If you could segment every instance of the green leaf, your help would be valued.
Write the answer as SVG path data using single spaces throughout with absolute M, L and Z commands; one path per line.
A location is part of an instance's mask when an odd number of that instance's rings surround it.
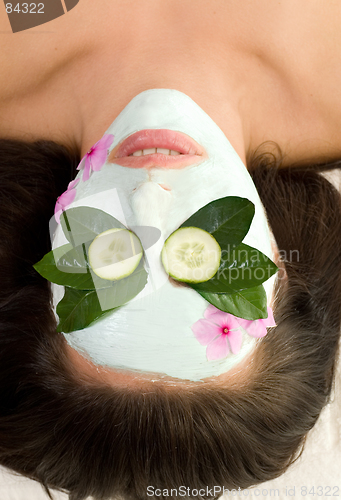
M 51 281 L 49 277 L 56 269 L 56 261 L 72 248 L 72 245 L 66 244 L 44 255 L 44 256 L 40 261 L 33 265 L 34 269 L 41 275 L 45 278 Z
M 116 228 L 126 228 L 123 224 L 107 213 L 101 210 L 89 207 L 76 207 L 67 210 L 62 213 L 60 219 L 64 234 L 74 247 L 86 242 L 94 239 L 99 234 L 109 229 Z
M 85 274 L 89 272 L 88 269 L 87 258 L 85 252 L 85 248 L 83 245 L 79 245 L 76 247 L 71 249 L 67 252 L 62 255 L 58 260 L 56 265 L 58 270 L 66 274 L 71 273 L 77 274 L 81 273 Z
M 147 282 L 147 274 L 141 262 L 137 269 L 128 277 L 118 281 L 112 282 L 110 287 L 93 290 L 77 290 L 67 287 L 65 289 L 65 294 L 63 298 L 59 303 L 57 307 L 57 313 L 60 319 L 57 330 L 60 332 L 69 333 L 78 330 L 83 329 L 109 312 L 109 311 L 121 306 L 133 298 L 142 291 Z
M 65 253 L 66 253 L 73 248 L 71 244 L 69 243 L 67 243 L 53 250 L 52 250 L 54 257 L 56 263 Z
M 67 256 L 72 254 L 76 250 L 72 248 L 72 244 L 66 244 L 50 252 L 44 256 L 42 260 L 37 263 L 33 266 L 38 273 L 51 282 L 61 285 L 68 286 L 75 288 L 86 289 L 94 289 L 94 285 L 90 274 L 85 267 L 85 268 L 78 267 L 78 272 L 76 266 L 70 274 L 70 266 L 68 272 L 64 272 L 63 266 L 59 267 L 59 262 L 64 262 L 67 260 Z
M 255 212 L 255 208 L 253 203 L 245 198 L 235 197 L 232 196 L 218 199 L 208 204 L 199 210 L 183 223 L 180 227 L 198 227 L 210 233 L 217 241 L 221 248 L 225 248 L 228 244 L 231 249 L 239 245 L 247 234 L 249 229 Z
M 60 320 L 56 330 L 59 332 L 70 333 L 77 330 L 83 329 L 102 314 L 102 310 L 95 290 L 90 290 L 86 291 L 65 287 L 65 293 L 63 299 L 58 304 L 56 310 Z
M 106 288 L 110 288 L 114 285 L 112 280 L 106 280 L 99 277 L 93 272 L 88 263 L 88 248 L 92 242 L 87 242 L 74 248 L 69 244 L 65 245 L 54 250 L 45 255 L 43 259 L 33 267 L 45 278 L 54 283 L 68 287 L 83 290 L 97 290 Z M 57 263 L 54 262 L 57 257 Z
M 251 320 L 262 319 L 267 317 L 267 299 L 265 290 L 262 284 L 260 286 L 239 291 L 233 294 L 217 294 L 199 291 L 200 295 L 217 308 L 240 318 Z
M 57 263 L 57 267 L 62 273 L 59 279 L 63 282 L 57 283 L 77 289 L 86 290 L 108 288 L 113 287 L 113 280 L 106 280 L 101 278 L 94 273 L 89 264 L 88 257 L 88 251 L 92 241 L 89 241 L 78 246 L 72 249 L 61 257 Z M 78 273 L 84 273 L 80 278 Z
M 132 300 L 137 294 L 141 292 L 147 283 L 148 275 L 141 261 L 137 269 L 129 276 L 118 281 L 112 282 L 112 287 L 108 288 L 97 288 L 98 298 L 104 311 L 110 309 L 118 307 Z
M 230 252 L 226 260 L 223 260 L 216 274 L 209 280 L 205 282 L 195 284 L 189 283 L 199 293 L 203 292 L 220 293 L 234 293 L 246 289 L 258 286 L 271 277 L 278 269 L 276 265 L 264 254 L 258 250 L 245 244 L 241 243 L 237 248 Z
M 71 244 L 66 244 L 46 254 L 43 259 L 33 266 L 39 274 L 51 282 L 61 285 L 82 290 L 94 290 L 95 287 L 91 273 L 87 266 L 82 245 L 73 249 Z M 103 283 L 96 286 L 103 288 L 108 286 L 112 286 L 112 283 L 102 279 Z

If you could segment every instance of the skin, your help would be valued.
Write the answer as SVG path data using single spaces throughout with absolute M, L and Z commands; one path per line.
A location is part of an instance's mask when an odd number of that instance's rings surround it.
M 166 376 L 159 373 L 150 373 L 132 372 L 121 370 L 116 370 L 103 366 L 96 365 L 90 360 L 76 351 L 65 342 L 65 350 L 67 358 L 71 363 L 73 376 L 87 384 L 94 385 L 99 384 L 119 387 L 131 390 L 137 389 L 152 390 L 156 386 L 160 387 L 168 391 L 173 391 L 190 389 L 197 386 L 218 387 L 228 386 L 237 390 L 241 390 L 246 386 L 257 364 L 259 370 L 261 354 L 257 351 L 257 363 L 253 351 L 227 372 L 221 375 L 214 377 L 210 377 L 198 382 Z
M 243 2 L 232 0 L 155 0 L 134 1 L 104 0 L 95 4 L 92 0 L 81 0 L 77 6 L 67 14 L 47 24 L 13 35 L 4 8 L 0 13 L 0 137 L 26 139 L 49 139 L 77 147 L 82 157 L 103 134 L 115 118 L 135 95 L 150 88 L 174 88 L 190 96 L 221 128 L 245 164 L 252 151 L 265 141 L 275 141 L 285 154 L 284 164 L 335 159 L 341 156 L 341 67 L 338 56 L 341 45 L 341 8 L 338 0 L 329 0 L 328 6 L 316 0 L 288 0 L 284 1 L 250 0 Z M 96 367 L 70 353 L 73 361 L 83 372 L 99 373 Z M 99 379 L 114 382 L 103 371 Z
M 149 88 L 174 88 L 187 94 L 205 110 L 224 132 L 244 162 L 252 150 L 268 139 L 276 141 L 285 153 L 287 162 L 334 158 L 340 155 L 341 133 L 341 68 L 339 60 L 341 8 L 337 0 L 330 0 L 327 6 L 319 1 L 293 0 L 270 2 L 266 0 L 251 0 L 244 2 L 220 0 L 196 0 L 195 7 L 191 0 L 145 0 L 141 2 L 105 0 L 95 4 L 90 0 L 81 0 L 73 10 L 50 23 L 15 34 L 11 33 L 7 15 L 2 8 L 0 22 L 1 65 L 0 92 L 0 133 L 2 137 L 53 139 L 76 145 L 83 156 L 100 137 L 113 120 L 135 95 Z

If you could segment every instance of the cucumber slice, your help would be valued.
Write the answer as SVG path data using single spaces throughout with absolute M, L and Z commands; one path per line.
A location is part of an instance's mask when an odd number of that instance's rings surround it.
M 199 228 L 193 227 L 185 227 L 177 230 L 168 237 L 163 247 L 161 256 L 163 265 L 167 273 L 176 280 L 191 283 L 199 283 L 207 281 L 215 275 L 220 265 L 221 253 L 221 248 L 213 236 L 209 233 Z
M 139 238 L 129 230 L 121 228 L 113 228 L 99 234 L 90 245 L 88 251 L 89 263 L 94 273 L 101 278 L 107 280 L 119 280 L 132 274 L 137 267 L 142 257 L 143 251 Z

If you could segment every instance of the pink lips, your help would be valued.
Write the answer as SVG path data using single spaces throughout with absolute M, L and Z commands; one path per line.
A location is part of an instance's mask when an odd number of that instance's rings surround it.
M 203 147 L 187 135 L 179 132 L 165 129 L 146 129 L 133 134 L 126 139 L 119 145 L 114 148 L 109 157 L 109 161 L 116 164 L 132 168 L 155 168 L 159 167 L 177 169 L 200 162 L 207 158 L 207 154 Z M 149 154 L 142 156 L 129 156 L 136 151 L 152 148 L 160 148 L 178 151 L 181 155 L 168 155 L 160 153 Z

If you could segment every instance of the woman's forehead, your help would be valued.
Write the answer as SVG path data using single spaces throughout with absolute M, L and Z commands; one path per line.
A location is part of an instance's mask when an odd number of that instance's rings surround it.
M 256 349 L 226 373 L 198 381 L 194 381 L 187 379 L 182 379 L 171 377 L 161 373 L 153 373 L 137 371 L 119 370 L 95 364 L 84 351 L 82 354 L 65 342 L 64 346 L 73 376 L 80 380 L 92 384 L 98 384 L 98 383 L 120 389 L 125 388 L 132 390 L 141 390 L 152 391 L 157 387 L 167 391 L 178 390 L 184 391 L 204 387 L 226 387 L 240 389 L 248 382 L 255 368 L 255 363 L 259 364 L 258 357 L 258 349 Z

